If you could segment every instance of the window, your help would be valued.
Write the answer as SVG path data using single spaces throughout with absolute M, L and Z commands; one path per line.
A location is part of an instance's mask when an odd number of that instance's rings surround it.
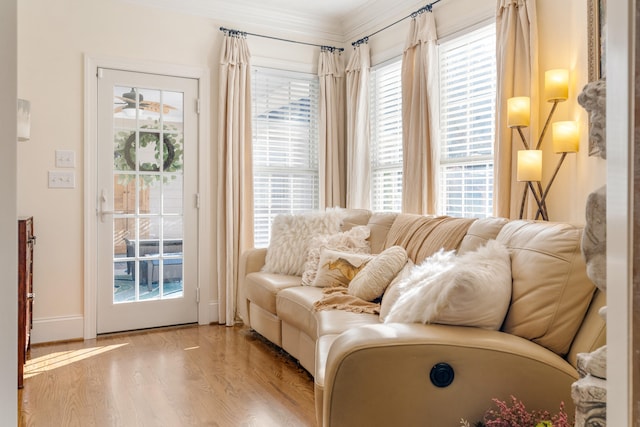
M 270 235 L 270 227 L 274 217 L 279 214 L 298 213 L 318 209 L 319 178 L 318 172 L 318 79 L 314 75 L 254 67 L 252 71 L 253 146 L 254 202 L 254 246 L 259 247 L 268 246 Z
M 495 36 L 495 25 L 489 25 L 440 44 L 439 48 L 440 86 L 440 213 L 453 216 L 476 217 L 486 217 L 492 215 L 493 177 L 493 152 L 495 120 L 496 72 Z
M 401 57 L 389 63 L 383 64 L 372 69 L 370 77 L 370 92 L 371 178 L 371 208 L 375 211 L 400 211 L 402 198 L 402 171 L 403 167 L 402 142 L 402 120 Z

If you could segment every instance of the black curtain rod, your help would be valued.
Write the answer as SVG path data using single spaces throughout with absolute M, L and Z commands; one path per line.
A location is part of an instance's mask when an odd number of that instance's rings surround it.
M 336 47 L 317 44 L 299 41 L 287 39 L 264 35 L 246 32 L 241 31 L 233 29 L 229 29 L 224 27 L 220 27 L 220 31 L 224 32 L 226 35 L 246 37 L 247 35 L 264 38 L 281 41 L 298 44 L 312 46 L 320 47 L 324 51 L 328 51 L 332 52 L 336 51 L 341 52 L 345 49 Z
M 367 43 L 370 37 L 371 37 L 397 24 L 409 18 L 414 18 L 421 14 L 425 12 L 432 12 L 432 8 L 435 4 L 440 2 L 442 0 L 436 0 L 431 3 L 426 5 L 425 6 L 398 20 L 378 30 L 373 33 L 358 40 L 352 43 L 352 46 L 356 47 L 363 43 Z

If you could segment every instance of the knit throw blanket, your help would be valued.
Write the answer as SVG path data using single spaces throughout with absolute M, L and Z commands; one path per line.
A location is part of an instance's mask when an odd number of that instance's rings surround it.
M 446 251 L 457 249 L 475 219 L 447 217 L 448 216 L 431 217 L 412 214 L 399 214 L 388 233 L 385 243 L 385 248 L 397 245 L 405 248 L 409 257 L 414 263 L 418 264 L 442 248 Z
M 359 313 L 380 314 L 380 302 L 371 302 L 364 300 L 352 295 L 348 294 L 348 288 L 343 286 L 336 286 L 334 287 L 327 287 L 323 289 L 323 295 L 322 299 L 315 302 L 314 307 L 315 311 L 334 309 Z
M 388 233 L 385 244 L 386 248 L 396 245 L 404 247 L 409 257 L 414 263 L 418 264 L 442 248 L 446 251 L 457 249 L 475 219 L 446 217 L 432 217 L 413 214 L 399 214 Z M 323 288 L 323 295 L 322 299 L 314 303 L 314 310 L 318 311 L 330 309 L 336 309 L 360 313 L 380 314 L 380 301 L 369 302 L 348 294 L 348 288 L 343 286 Z

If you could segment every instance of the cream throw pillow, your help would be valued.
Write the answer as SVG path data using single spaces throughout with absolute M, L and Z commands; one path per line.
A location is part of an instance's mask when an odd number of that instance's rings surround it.
M 310 286 L 312 285 L 317 273 L 321 249 L 323 248 L 345 252 L 370 254 L 370 246 L 368 240 L 370 233 L 369 227 L 363 226 L 355 226 L 347 231 L 334 234 L 322 234 L 311 239 L 309 246 L 307 259 L 304 265 L 304 271 L 302 275 L 302 285 Z
M 342 286 L 347 287 L 351 281 L 356 275 L 374 257 L 371 255 L 350 253 L 323 248 L 320 253 L 320 257 L 318 269 L 315 279 L 312 283 L 312 286 L 321 287 Z
M 509 251 L 504 245 L 492 239 L 484 246 L 475 251 L 456 257 L 453 252 L 439 252 L 428 258 L 420 265 L 414 268 L 411 275 L 398 285 L 401 294 L 385 319 L 385 323 L 395 322 L 416 323 L 436 323 L 469 326 L 498 330 L 502 324 L 508 309 L 511 297 L 511 268 Z
M 385 291 L 382 298 L 379 316 L 379 320 L 383 323 L 391 308 L 400 296 L 401 289 L 398 285 L 408 278 L 414 269 L 415 265 L 411 259 L 407 257 L 407 262 L 389 285 Z
M 302 276 L 304 270 L 304 265 L 307 258 L 309 243 L 313 237 L 323 234 L 334 234 L 340 231 L 341 222 L 347 211 L 339 208 L 330 208 L 325 211 L 291 215 L 287 214 L 282 214 L 275 217 L 271 227 L 271 237 L 263 269 L 263 272 Z
M 352 295 L 367 301 L 373 301 L 383 295 L 384 292 L 388 286 L 407 262 L 407 254 L 404 248 L 397 246 L 392 246 L 374 257 L 351 281 L 348 288 L 348 293 Z

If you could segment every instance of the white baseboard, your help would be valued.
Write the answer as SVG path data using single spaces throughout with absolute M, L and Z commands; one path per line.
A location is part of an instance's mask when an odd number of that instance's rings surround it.
M 34 319 L 31 334 L 31 343 L 36 344 L 50 342 L 83 339 L 84 327 L 84 320 L 83 316 L 64 316 L 62 317 L 57 317 Z
M 68 316 L 45 318 L 34 319 L 31 334 L 31 343 L 35 344 L 59 341 L 83 339 L 84 333 L 84 317 L 79 315 L 77 316 Z M 219 305 L 218 301 L 210 301 L 208 307 L 208 312 L 206 318 L 198 323 L 202 324 L 219 323 Z
M 200 324 L 205 324 L 218 323 L 219 321 L 219 305 L 218 301 L 210 301 L 208 307 L 208 312 L 209 314 L 208 319 L 205 319 L 205 322 L 200 322 Z

